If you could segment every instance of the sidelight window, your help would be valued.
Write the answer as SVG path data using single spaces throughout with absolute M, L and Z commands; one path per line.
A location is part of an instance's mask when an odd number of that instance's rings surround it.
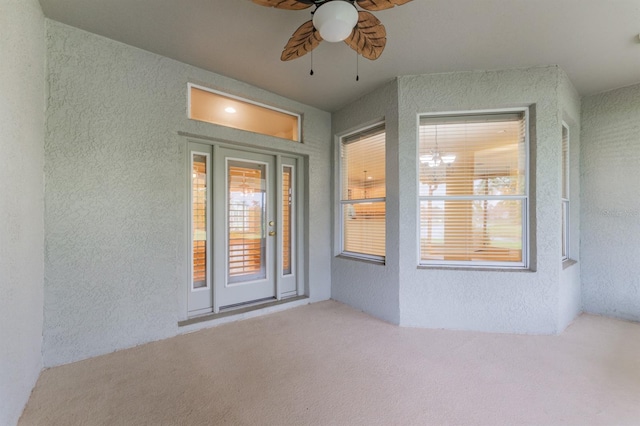
M 569 163 L 569 130 L 567 126 L 563 124 L 562 129 L 562 153 L 561 158 L 562 164 L 561 168 L 562 172 L 562 193 L 561 200 L 562 222 L 562 260 L 568 260 L 570 255 L 569 250 L 569 222 L 570 212 L 569 189 L 569 173 L 570 168 Z

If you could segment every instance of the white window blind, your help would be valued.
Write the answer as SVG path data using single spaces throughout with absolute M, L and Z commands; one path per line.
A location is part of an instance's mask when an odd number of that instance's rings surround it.
M 570 212 L 569 195 L 569 134 L 569 130 L 564 124 L 562 127 L 562 184 L 561 208 L 562 212 L 562 260 L 566 260 L 569 259 L 569 216 Z
M 526 267 L 527 174 L 527 140 L 526 117 L 524 112 L 442 117 L 420 117 L 419 137 L 420 263 L 425 265 Z
M 282 233 L 281 237 L 282 245 L 282 276 L 293 275 L 293 256 L 292 243 L 294 219 L 294 168 L 291 166 L 282 166 Z
M 249 279 L 266 279 L 266 273 L 266 237 L 265 232 L 266 226 L 266 165 L 232 160 L 228 160 L 227 172 L 228 192 L 227 210 L 228 222 L 228 283 L 238 282 Z
M 376 259 L 384 259 L 385 253 L 385 226 L 386 203 L 385 150 L 385 129 L 383 124 L 343 138 L 341 142 L 341 195 L 342 253 L 362 257 Z

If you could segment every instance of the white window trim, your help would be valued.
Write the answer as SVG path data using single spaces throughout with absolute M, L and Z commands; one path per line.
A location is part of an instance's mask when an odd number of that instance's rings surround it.
M 480 269 L 502 269 L 525 270 L 529 269 L 530 261 L 530 179 L 531 168 L 530 147 L 530 116 L 529 107 L 472 110 L 437 112 L 420 113 L 416 115 L 415 157 L 416 165 L 415 183 L 419 183 L 420 163 L 419 159 L 420 137 L 420 121 L 422 117 L 435 118 L 449 116 L 471 116 L 489 114 L 497 114 L 520 113 L 524 114 L 525 126 L 525 194 L 520 196 L 511 196 L 505 198 L 522 199 L 522 262 L 517 263 L 511 262 L 456 261 L 425 261 L 421 260 L 420 231 L 421 227 L 420 216 L 420 204 L 422 200 L 428 198 L 433 199 L 433 197 L 424 197 L 420 195 L 420 185 L 416 184 L 416 236 L 416 255 L 418 268 L 457 268 Z M 461 197 L 467 200 L 474 197 Z M 446 199 L 454 199 L 459 197 L 450 197 Z M 502 200 L 506 197 L 498 197 Z
M 336 242 L 335 255 L 345 257 L 385 264 L 386 260 L 386 256 L 380 256 L 354 252 L 344 251 L 344 216 L 343 211 L 344 205 L 349 204 L 384 202 L 386 211 L 386 196 L 382 198 L 359 200 L 342 200 L 342 162 L 341 153 L 343 140 L 353 135 L 364 132 L 370 129 L 381 126 L 385 126 L 385 139 L 386 137 L 386 123 L 383 119 L 362 127 L 344 133 L 336 136 L 335 165 L 337 163 L 335 192 L 337 202 L 335 215 L 336 219 Z M 385 196 L 386 194 L 386 186 L 387 182 L 385 177 Z M 386 229 L 386 213 L 385 215 L 385 231 Z M 386 166 L 386 151 L 385 153 L 385 168 Z M 386 149 L 386 140 L 385 142 L 385 151 Z M 385 247 L 386 245 L 386 236 L 385 238 Z

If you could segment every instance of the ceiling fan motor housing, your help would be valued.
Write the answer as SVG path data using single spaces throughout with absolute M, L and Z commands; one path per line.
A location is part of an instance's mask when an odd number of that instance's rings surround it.
M 358 13 L 355 7 L 351 2 L 344 0 L 332 0 L 320 5 L 314 13 L 313 18 L 313 25 L 320 33 L 323 39 L 329 42 L 337 42 L 345 40 L 351 33 L 358 21 Z

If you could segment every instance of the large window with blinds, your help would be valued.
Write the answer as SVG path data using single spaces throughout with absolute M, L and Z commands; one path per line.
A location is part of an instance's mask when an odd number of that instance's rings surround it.
M 419 244 L 420 264 L 428 266 L 471 266 L 476 267 L 527 268 L 528 153 L 527 111 L 510 112 L 448 116 L 421 116 L 419 126 Z
M 569 156 L 569 130 L 567 126 L 563 124 L 562 129 L 562 153 L 561 157 L 562 165 L 562 190 L 561 201 L 562 223 L 562 260 L 568 260 L 570 255 L 569 252 L 569 219 L 570 215 L 569 192 L 569 175 L 570 171 Z
M 341 253 L 345 255 L 383 261 L 385 257 L 385 231 L 386 197 L 385 144 L 385 128 L 383 123 L 341 138 L 340 149 L 340 197 Z

